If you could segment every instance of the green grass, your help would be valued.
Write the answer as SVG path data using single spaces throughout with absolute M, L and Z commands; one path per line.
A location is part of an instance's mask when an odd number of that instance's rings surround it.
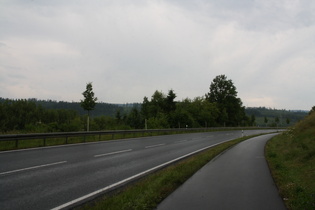
M 169 166 L 146 177 L 137 182 L 126 187 L 114 193 L 108 194 L 77 208 L 78 209 L 92 209 L 99 210 L 103 209 L 112 210 L 138 210 L 153 209 L 165 198 L 196 172 L 216 156 L 232 146 L 251 137 L 245 137 L 224 143 L 197 154 L 170 166 Z
M 275 181 L 278 187 L 280 194 L 284 200 L 288 209 L 315 209 L 315 112 L 284 133 L 275 137 L 266 144 L 266 157 L 273 175 Z

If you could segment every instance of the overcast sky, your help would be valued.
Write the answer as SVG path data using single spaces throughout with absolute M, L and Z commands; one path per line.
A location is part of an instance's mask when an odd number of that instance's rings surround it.
M 87 82 L 92 82 L 95 94 L 100 101 L 110 103 L 123 103 L 142 102 L 144 96 L 151 97 L 156 89 L 165 93 L 172 88 L 176 94 L 178 100 L 203 96 L 208 92 L 212 80 L 218 75 L 224 74 L 233 82 L 245 107 L 262 106 L 281 109 L 297 109 L 310 110 L 315 103 L 315 1 L 311 0 L 150 0 L 66 0 L 0 0 L 0 98 L 25 98 L 50 99 L 60 101 L 80 101 Z

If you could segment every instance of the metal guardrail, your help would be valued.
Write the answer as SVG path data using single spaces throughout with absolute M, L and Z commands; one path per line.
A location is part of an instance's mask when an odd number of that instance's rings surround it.
M 141 136 L 145 136 L 145 134 L 162 133 L 168 133 L 173 132 L 177 133 L 196 132 L 201 132 L 217 130 L 234 130 L 253 129 L 253 127 L 213 127 L 209 128 L 188 128 L 166 129 L 147 129 L 135 130 L 122 130 L 100 131 L 78 132 L 66 132 L 44 133 L 22 134 L 14 134 L 0 135 L 0 142 L 5 141 L 15 141 L 16 149 L 18 146 L 19 140 L 24 140 L 43 139 L 43 146 L 46 146 L 46 140 L 50 138 L 65 138 L 65 144 L 68 144 L 68 137 L 82 137 L 93 136 L 97 136 L 98 134 L 100 140 L 102 135 L 112 135 L 112 140 L 118 134 L 122 134 L 124 139 L 126 134 L 134 134 L 134 136 L 137 134 L 141 134 Z

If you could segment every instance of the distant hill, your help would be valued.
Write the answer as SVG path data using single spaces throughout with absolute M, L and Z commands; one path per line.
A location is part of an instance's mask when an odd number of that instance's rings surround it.
M 127 114 L 134 108 L 140 109 L 141 105 L 141 104 L 137 103 L 123 104 L 113 104 L 100 102 L 96 104 L 95 109 L 91 112 L 90 113 L 91 117 L 105 116 L 109 116 L 113 117 L 116 115 L 117 111 L 119 111 L 122 117 L 124 114 Z M 69 109 L 77 111 L 79 115 L 83 115 L 87 113 L 86 112 L 81 106 L 79 102 L 70 102 L 58 101 L 60 102 L 52 101 L 48 101 L 36 100 L 36 102 L 45 108 L 50 109 Z
M 141 104 L 137 103 L 117 104 L 113 104 L 100 102 L 96 104 L 95 108 L 90 114 L 91 117 L 105 116 L 109 116 L 114 117 L 119 109 L 121 116 L 125 114 L 127 114 L 134 108 L 140 109 L 141 105 Z M 62 101 L 44 100 L 40 100 L 33 98 L 32 99 L 28 99 L 26 100 L 32 101 L 46 109 L 60 109 L 75 110 L 79 115 L 83 115 L 87 112 L 81 107 L 79 102 L 68 102 Z M 3 98 L 0 98 L 0 102 L 5 101 L 3 100 L 7 100 Z
M 259 126 L 266 126 L 265 120 L 265 116 L 268 120 L 267 125 L 268 125 L 272 126 L 275 122 L 275 118 L 278 117 L 280 126 L 289 126 L 294 124 L 303 119 L 308 113 L 308 111 L 302 110 L 286 110 L 282 109 L 282 110 L 263 107 L 247 107 L 245 110 L 246 115 L 250 117 L 250 116 L 254 115 L 256 119 L 256 124 Z

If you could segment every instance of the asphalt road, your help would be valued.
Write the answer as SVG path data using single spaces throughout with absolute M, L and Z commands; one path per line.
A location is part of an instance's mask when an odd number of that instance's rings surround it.
M 279 195 L 270 173 L 267 163 L 264 157 L 264 148 L 266 143 L 274 134 L 259 136 L 243 142 L 237 145 L 219 156 L 214 160 L 209 163 L 195 174 L 185 183 L 159 205 L 157 209 L 160 210 L 179 209 L 183 210 L 200 209 L 213 209 L 228 210 L 232 209 L 237 210 L 282 210 L 286 209 L 282 200 Z
M 174 135 L 151 137 L 83 144 L 71 145 L 5 152 L 0 152 L 0 209 L 38 209 L 67 208 L 70 201 L 78 202 L 89 195 L 97 193 L 97 190 L 103 190 L 109 188 L 114 184 L 147 170 L 174 159 L 208 146 L 240 137 L 243 133 L 240 131 L 226 131 L 224 132 L 216 132 Z M 248 135 L 262 133 L 271 132 L 271 130 L 253 130 L 251 131 L 244 131 L 244 135 Z

